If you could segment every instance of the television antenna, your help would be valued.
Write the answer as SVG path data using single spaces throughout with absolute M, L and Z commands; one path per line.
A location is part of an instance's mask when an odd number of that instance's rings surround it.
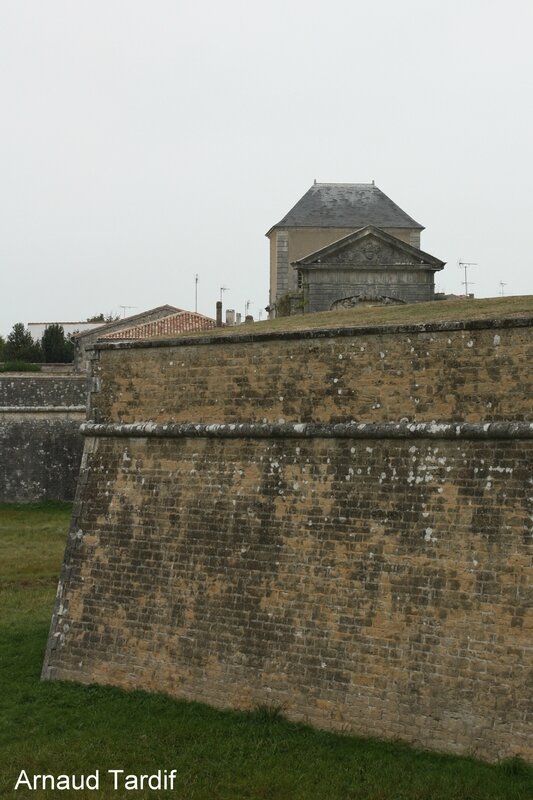
M 223 286 L 221 286 L 220 289 L 220 300 L 222 303 L 223 297 L 223 293 L 230 290 L 228 289 L 230 288 Z
M 247 300 L 245 304 L 245 316 L 249 315 L 248 314 L 249 308 L 252 303 L 253 305 L 253 301 L 249 300 Z
M 127 317 L 126 316 L 126 310 L 130 310 L 138 307 L 130 305 L 121 305 L 119 306 L 123 311 L 123 318 Z
M 505 282 L 501 281 L 499 282 L 500 288 L 500 295 L 503 297 L 505 293 L 504 291 L 504 287 L 508 284 Z
M 196 272 L 195 277 L 195 313 L 197 313 L 198 299 L 198 288 L 199 276 Z
M 472 283 L 474 282 L 468 281 L 468 274 L 467 272 L 469 267 L 475 266 L 478 264 L 475 262 L 465 262 L 459 259 L 459 268 L 464 270 L 464 281 L 461 282 L 465 289 L 465 296 L 467 299 L 469 294 L 468 289 L 469 285 L 476 285 Z

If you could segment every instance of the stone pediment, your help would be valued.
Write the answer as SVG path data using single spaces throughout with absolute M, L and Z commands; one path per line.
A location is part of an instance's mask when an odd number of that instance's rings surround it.
M 373 226 L 367 226 L 293 263 L 294 268 L 313 268 L 336 267 L 344 265 L 363 269 L 382 268 L 404 266 L 437 270 L 444 268 L 444 262 L 396 238 Z

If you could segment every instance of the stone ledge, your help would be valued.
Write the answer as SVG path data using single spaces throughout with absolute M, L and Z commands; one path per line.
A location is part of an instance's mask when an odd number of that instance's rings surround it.
M 74 406 L 0 406 L 0 414 L 19 413 L 37 413 L 41 414 L 52 413 L 86 413 L 86 405 L 76 405 Z
M 102 423 L 86 422 L 81 425 L 80 431 L 83 435 L 92 437 L 139 438 L 209 438 L 232 439 L 248 438 L 252 439 L 285 438 L 309 439 L 314 438 L 347 439 L 409 439 L 413 438 L 436 439 L 479 439 L 483 440 L 506 439 L 533 439 L 533 422 L 507 421 L 484 423 L 421 422 L 359 423 L 355 422 L 335 424 L 305 423 L 242 423 L 236 424 L 178 423 L 161 424 L 146 421 L 134 423 Z

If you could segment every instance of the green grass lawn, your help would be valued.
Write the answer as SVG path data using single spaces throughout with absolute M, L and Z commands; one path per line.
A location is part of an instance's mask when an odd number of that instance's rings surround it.
M 401 745 L 332 734 L 289 723 L 264 708 L 250 714 L 221 712 L 205 706 L 137 692 L 128 693 L 111 688 L 60 683 L 41 683 L 39 677 L 69 518 L 68 505 L 0 506 L 0 797 L 13 798 L 145 798 L 265 800 L 438 800 L 450 797 L 459 800 L 530 800 L 533 796 L 533 771 L 518 760 L 491 766 L 471 759 L 426 753 Z M 16 777 L 23 768 L 30 774 L 90 774 L 100 769 L 101 791 L 32 791 L 25 787 L 13 792 Z M 129 774 L 153 774 L 159 769 L 178 770 L 175 791 L 114 791 L 107 769 L 123 769 Z

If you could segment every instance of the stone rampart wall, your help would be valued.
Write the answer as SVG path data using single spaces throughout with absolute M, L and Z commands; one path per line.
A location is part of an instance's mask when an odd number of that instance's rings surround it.
M 81 406 L 85 407 L 87 399 L 87 378 L 77 376 L 37 374 L 16 375 L 5 373 L 0 376 L 0 408 L 11 407 L 38 407 Z
M 45 499 L 73 500 L 74 496 L 84 442 L 78 430 L 86 415 L 87 389 L 87 379 L 83 377 L 52 375 L 14 375 L 5 373 L 0 378 L 0 502 L 24 502 Z
M 77 499 L 42 676 L 140 687 L 223 706 L 248 707 L 263 704 L 279 705 L 290 718 L 367 735 L 403 739 L 420 746 L 496 759 L 518 753 L 532 760 L 531 637 L 532 460 L 533 440 L 530 363 L 532 359 L 531 321 L 319 333 L 303 335 L 230 338 L 100 348 L 96 382 Z
M 478 326 L 452 325 L 375 328 L 259 336 L 204 337 L 193 344 L 189 338 L 170 344 L 155 340 L 135 345 L 97 345 L 102 358 L 94 364 L 97 390 L 92 396 L 92 417 L 95 421 L 262 422 L 345 422 L 351 420 L 373 422 L 409 420 L 480 421 L 532 419 L 533 386 L 533 338 L 530 320 L 503 323 L 480 322 Z

